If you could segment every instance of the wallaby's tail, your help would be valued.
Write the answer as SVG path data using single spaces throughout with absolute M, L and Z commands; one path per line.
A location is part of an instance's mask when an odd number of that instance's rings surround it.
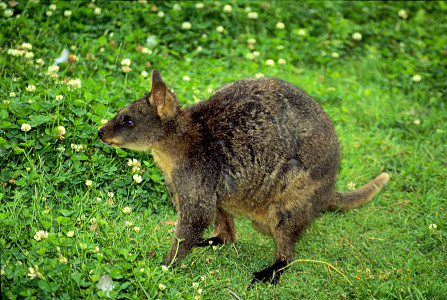
M 360 188 L 351 192 L 341 193 L 335 191 L 335 196 L 333 202 L 329 205 L 328 210 L 333 211 L 339 210 L 340 211 L 344 211 L 355 208 L 369 201 L 373 198 L 375 194 L 381 190 L 384 184 L 388 182 L 390 176 L 386 173 L 383 173 L 371 181 Z

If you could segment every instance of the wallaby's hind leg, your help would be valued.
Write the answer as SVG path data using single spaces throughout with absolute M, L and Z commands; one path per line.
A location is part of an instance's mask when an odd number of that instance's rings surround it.
M 254 278 L 250 284 L 250 288 L 257 282 L 267 282 L 275 285 L 277 284 L 282 273 L 287 266 L 289 264 L 293 261 L 294 255 L 294 248 L 297 236 L 292 237 L 281 234 L 281 236 L 275 236 L 275 242 L 276 248 L 275 259 L 273 265 L 262 270 L 257 272 L 253 272 Z
M 267 223 L 262 223 L 261 229 L 265 232 L 269 233 L 275 239 L 275 256 L 273 265 L 258 272 L 253 273 L 254 277 L 250 285 L 249 290 L 257 282 L 268 282 L 274 285 L 278 283 L 281 274 L 284 270 L 294 259 L 294 247 L 300 233 L 312 220 L 314 215 L 310 202 L 306 198 L 314 193 L 308 193 L 305 187 L 304 189 L 291 191 L 289 188 L 283 194 L 278 196 L 270 205 L 268 209 L 268 218 Z
M 214 229 L 212 234 L 210 238 L 204 239 L 197 243 L 197 246 L 202 247 L 208 246 L 212 245 L 223 244 L 230 242 L 234 242 L 236 239 L 236 235 L 233 216 L 229 214 L 222 209 L 218 208 L 214 225 Z

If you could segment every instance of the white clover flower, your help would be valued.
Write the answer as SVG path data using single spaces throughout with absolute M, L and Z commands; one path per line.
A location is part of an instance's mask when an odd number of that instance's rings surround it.
M 352 38 L 357 41 L 361 41 L 362 39 L 362 34 L 358 32 L 356 32 L 352 34 Z
M 204 49 L 200 46 L 198 46 L 195 50 L 195 52 L 200 52 Z
M 413 81 L 416 82 L 420 82 L 422 79 L 423 78 L 419 75 L 414 75 L 412 78 Z
M 54 74 L 58 72 L 59 71 L 59 67 L 57 65 L 53 65 L 49 67 L 48 68 L 48 72 L 46 73 L 50 74 Z
M 281 30 L 284 29 L 285 29 L 285 24 L 283 22 L 279 22 L 276 24 L 276 28 Z
M 99 246 L 96 246 L 95 248 L 95 252 L 98 253 L 100 250 Z
M 334 52 L 330 55 L 334 58 L 338 58 L 341 56 L 336 52 Z
M 131 208 L 130 207 L 126 207 L 123 209 L 123 213 L 128 214 L 131 212 Z
M 85 184 L 89 187 L 92 186 L 93 182 L 90 180 L 86 180 Z
M 82 250 L 87 249 L 87 244 L 82 242 L 80 243 L 79 244 L 80 249 L 84 249 Z
M 260 56 L 260 52 L 258 51 L 253 51 L 253 56 L 256 57 Z
M 160 283 L 159 286 L 158 286 L 161 291 L 165 290 L 166 288 L 166 286 L 165 285 Z
M 256 43 L 256 39 L 252 38 L 249 38 L 247 41 L 248 44 L 251 45 L 255 44 Z
M 57 8 L 55 4 L 51 4 L 50 6 L 49 4 L 49 9 L 53 11 L 55 11 Z
M 96 224 L 96 218 L 91 218 L 90 221 L 91 224 Z
M 57 101 L 62 101 L 64 97 L 62 96 L 64 95 L 56 95 L 56 97 L 55 97 Z
M 417 119 L 412 122 L 416 125 L 420 125 L 421 121 L 418 119 Z
M 27 132 L 31 130 L 31 125 L 25 123 L 21 125 L 21 130 L 25 132 Z
M 32 44 L 28 43 L 24 43 L 20 46 L 24 49 L 27 50 L 32 50 Z
M 161 266 L 161 267 L 164 273 L 165 272 L 168 270 L 168 267 L 164 265 Z
M 138 160 L 134 158 L 135 159 L 129 159 L 128 164 L 128 166 L 132 167 L 133 166 L 137 164 L 138 164 Z
M 223 7 L 223 11 L 226 13 L 230 13 L 232 10 L 232 6 L 228 4 L 227 4 Z
M 192 27 L 190 22 L 183 22 L 181 26 L 182 29 L 187 30 L 191 29 L 191 27 Z
M 60 136 L 65 135 L 66 132 L 64 127 L 62 126 L 58 126 L 57 131 L 58 129 L 58 133 Z
M 175 5 L 174 3 L 173 10 L 176 11 L 177 11 L 177 12 L 182 10 L 180 5 L 177 3 Z
M 33 279 L 37 277 L 40 278 L 44 277 L 43 276 L 39 271 L 38 273 L 38 267 L 39 266 L 35 265 L 35 268 L 29 267 L 29 273 L 27 274 L 30 279 Z
M 9 97 L 10 97 L 13 98 L 11 97 L 16 97 L 16 93 L 14 92 L 10 92 Z
M 282 45 L 277 45 L 276 49 L 279 50 L 283 50 L 284 48 L 284 46 Z
M 133 225 L 134 224 L 130 221 L 126 221 L 125 224 L 126 227 L 129 227 Z
M 137 226 L 135 226 L 134 229 L 135 232 L 139 232 L 141 228 Z
M 100 197 L 98 197 L 96 198 L 97 202 L 101 202 L 102 200 L 102 198 Z
M 204 6 L 204 4 L 202 3 L 198 3 L 194 6 L 198 9 L 202 9 Z
M 264 77 L 264 74 L 260 73 L 257 73 L 257 75 L 256 73 L 254 77 L 256 78 L 260 78 Z
M 10 104 L 10 100 L 3 100 L 3 103 L 6 104 Z
M 429 227 L 430 230 L 436 229 L 437 227 L 437 225 L 435 224 L 430 224 Z
M 281 58 L 279 59 L 278 60 L 278 64 L 283 65 L 287 63 L 287 61 L 285 59 Z
M 157 15 L 159 18 L 163 18 L 165 14 L 164 13 L 163 11 L 159 11 L 157 14 Z
M 0 8 L 4 10 L 5 9 L 7 8 L 7 4 L 3 2 L 0 2 Z
M 267 66 L 274 66 L 275 62 L 274 64 L 274 60 L 270 59 L 269 59 L 265 62 Z
M 254 57 L 253 53 L 250 52 L 246 54 L 246 58 L 250 60 L 253 60 L 254 58 Z
M 29 86 L 25 89 L 30 92 L 34 92 L 36 89 L 37 88 L 33 85 L 27 85 Z
M 216 31 L 220 33 L 222 33 L 224 31 L 224 27 L 222 26 L 218 26 L 217 28 L 216 26 Z
M 101 13 L 101 8 L 97 7 L 96 7 L 94 11 L 95 16 L 96 15 L 100 15 Z
M 9 17 L 13 16 L 13 10 L 11 9 L 5 9 L 4 12 L 5 17 Z
M 195 282 L 193 282 L 192 285 L 193 288 L 197 288 L 199 285 L 199 283 Z
M 68 236 L 66 237 L 70 237 L 70 238 L 74 236 L 75 232 L 73 231 L 68 231 L 66 235 Z
M 70 80 L 68 83 L 69 86 L 73 89 L 77 89 L 81 87 L 81 83 L 80 79 L 75 79 L 77 80 Z
M 154 47 L 156 46 L 158 42 L 157 43 L 157 39 L 155 35 L 149 35 L 146 40 L 147 45 L 150 47 Z
M 130 66 L 131 62 L 130 59 L 124 59 L 121 61 L 121 65 L 126 66 Z
M 142 53 L 149 54 L 149 55 L 152 54 L 152 50 L 149 49 L 145 47 L 144 46 L 141 50 Z
M 258 17 L 258 13 L 256 12 L 249 12 L 247 15 L 249 19 L 257 19 Z
M 114 197 L 114 193 L 112 192 L 108 192 L 108 196 L 109 198 L 113 198 Z M 130 208 L 129 209 L 130 211 Z
M 142 178 L 140 175 L 136 174 L 133 176 L 134 181 L 137 183 L 141 183 L 143 179 Z
M 146 270 L 144 268 L 140 268 L 140 270 L 138 270 L 142 273 Z
M 14 56 L 19 57 L 24 56 L 26 52 L 27 51 L 23 50 L 13 49 L 11 54 Z
M 53 13 L 52 11 L 47 11 L 46 13 L 47 17 L 51 17 Z
M 408 11 L 404 9 L 402 9 L 398 11 L 398 16 L 403 19 L 407 19 L 408 17 Z
M 148 75 L 149 74 L 145 71 L 142 71 L 141 74 L 142 77 L 147 77 Z
M 197 292 L 200 296 L 202 293 L 202 289 L 198 289 Z
M 36 62 L 37 64 L 42 66 L 43 65 L 46 63 L 43 61 L 44 60 L 40 58 L 36 60 Z
M 34 238 L 36 241 L 40 241 L 44 239 L 48 238 L 48 232 L 42 230 L 37 232 L 36 233 L 34 237 Z
M 109 121 L 105 119 L 102 119 L 100 122 L 102 125 L 107 123 Z
M 301 36 L 306 36 L 307 34 L 306 30 L 304 29 L 299 29 L 297 32 L 298 35 Z
M 65 18 L 66 17 L 70 17 L 72 15 L 72 11 L 68 10 L 65 10 L 64 13 Z
M 189 77 L 185 75 L 184 77 L 183 75 L 183 80 L 186 81 L 190 81 L 190 77 Z
M 356 189 L 356 184 L 352 182 L 351 182 L 347 184 L 348 190 L 352 191 Z

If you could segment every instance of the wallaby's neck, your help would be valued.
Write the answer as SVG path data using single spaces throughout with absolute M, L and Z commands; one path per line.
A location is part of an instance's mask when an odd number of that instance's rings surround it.
M 170 180 L 172 172 L 178 164 L 184 160 L 190 150 L 191 144 L 189 143 L 191 131 L 193 127 L 189 114 L 183 110 L 180 110 L 174 122 L 169 128 L 163 138 L 153 143 L 151 148 L 151 152 L 155 162 L 167 177 Z

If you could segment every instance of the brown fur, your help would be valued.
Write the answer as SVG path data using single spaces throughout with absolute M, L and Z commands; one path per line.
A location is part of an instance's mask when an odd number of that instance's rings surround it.
M 358 190 L 348 193 L 338 193 L 334 189 L 339 163 L 339 146 L 333 126 L 328 116 L 309 95 L 287 82 L 274 78 L 246 79 L 229 84 L 219 89 L 207 100 L 181 110 L 176 97 L 162 80 L 158 71 L 153 71 L 151 93 L 126 107 L 111 120 L 99 129 L 98 134 L 103 142 L 112 146 L 143 150 L 151 149 L 155 161 L 164 173 L 178 213 L 178 221 L 171 248 L 164 262 L 165 266 L 180 262 L 195 245 L 206 245 L 210 242 L 226 243 L 236 241 L 233 214 L 251 218 L 256 229 L 274 238 L 276 245 L 275 261 L 272 266 L 256 273 L 254 280 L 276 283 L 283 268 L 294 259 L 294 246 L 299 234 L 318 214 L 327 210 L 344 210 L 356 207 L 370 200 L 374 195 L 388 181 L 389 175 L 384 173 Z M 211 239 L 202 239 L 203 232 L 214 220 L 214 230 Z

